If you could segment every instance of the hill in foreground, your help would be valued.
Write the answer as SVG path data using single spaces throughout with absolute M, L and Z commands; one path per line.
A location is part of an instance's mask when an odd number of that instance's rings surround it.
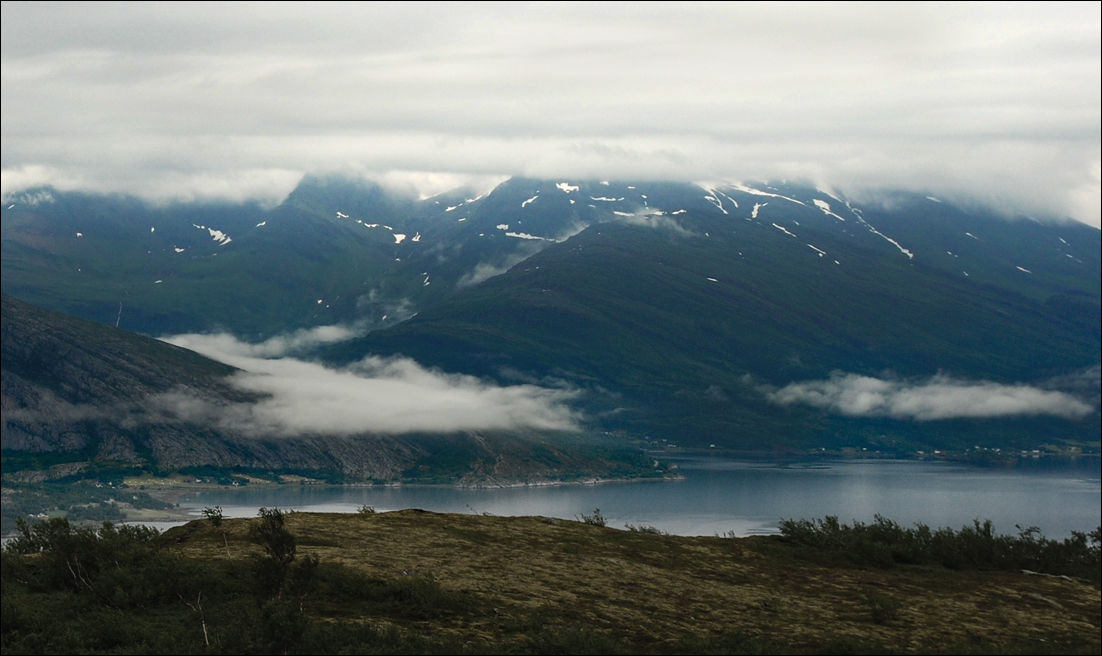
M 293 513 L 250 520 L 219 520 L 199 520 L 157 537 L 106 531 L 100 543 L 108 547 L 96 561 L 95 541 L 55 540 L 76 557 L 61 563 L 50 551 L 27 557 L 4 553 L 4 652 L 86 650 L 90 652 L 156 652 L 299 653 L 1096 653 L 1101 645 L 1096 531 L 1091 547 L 1050 546 L 1092 557 L 1095 576 L 1084 579 L 1010 569 L 983 571 L 985 559 L 957 561 L 952 570 L 916 555 L 911 566 L 875 557 L 877 538 L 858 542 L 871 549 L 833 548 L 805 539 L 815 525 L 794 523 L 786 537 L 675 537 L 642 526 L 631 532 L 599 526 L 599 511 L 576 522 L 536 517 L 510 518 L 406 511 L 352 515 Z M 1010 552 L 1039 544 L 1035 535 L 1001 541 L 979 525 L 952 534 L 948 542 L 956 554 Z M 284 562 L 282 585 L 270 586 L 275 561 Z M 876 526 L 892 534 L 891 523 Z

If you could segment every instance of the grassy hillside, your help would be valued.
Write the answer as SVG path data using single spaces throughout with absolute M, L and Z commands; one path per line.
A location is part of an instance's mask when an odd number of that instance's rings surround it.
M 79 648 L 91 653 L 159 652 L 287 653 L 1097 653 L 1101 644 L 1096 542 L 1092 579 L 983 568 L 982 562 L 908 565 L 858 558 L 809 541 L 797 530 L 787 537 L 717 538 L 667 536 L 645 526 L 629 531 L 600 526 L 599 511 L 578 521 L 437 514 L 411 510 L 384 514 L 336 515 L 297 513 L 246 520 L 197 521 L 166 533 L 163 539 L 137 532 L 106 531 L 99 540 L 51 526 L 50 539 L 20 545 L 31 557 L 4 553 L 3 642 L 5 653 L 53 653 Z M 996 543 L 977 532 L 952 533 L 954 547 L 967 552 L 969 540 L 984 549 Z M 67 548 L 69 567 L 55 558 Z

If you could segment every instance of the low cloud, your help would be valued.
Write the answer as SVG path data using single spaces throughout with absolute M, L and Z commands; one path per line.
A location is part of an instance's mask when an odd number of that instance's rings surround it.
M 503 274 L 517 264 L 528 258 L 533 253 L 528 251 L 519 251 L 510 255 L 498 264 L 487 262 L 482 262 L 476 265 L 474 269 L 462 276 L 455 285 L 459 288 L 464 288 L 476 285 L 490 278 Z
M 357 175 L 387 188 L 397 193 L 419 198 L 423 200 L 443 193 L 459 189 L 471 190 L 473 196 L 486 195 L 510 177 L 505 175 L 482 175 L 447 172 L 392 170 L 381 174 L 368 170 L 351 169 L 346 171 L 337 171 L 346 175 Z
M 1102 405 L 1102 366 L 1096 365 L 1085 369 L 1056 377 L 1045 382 L 1044 387 L 1049 389 L 1068 392 L 1079 398 L 1093 399 L 1095 403 Z
M 366 327 L 357 325 L 350 326 L 330 325 L 300 330 L 288 335 L 279 335 L 255 344 L 244 342 L 226 333 L 216 334 L 186 334 L 167 337 L 162 340 L 222 361 L 228 356 L 250 358 L 278 358 L 297 353 L 302 353 L 316 347 L 348 340 L 367 333 Z
M 566 404 L 576 396 L 576 392 L 528 385 L 498 386 L 473 377 L 428 370 L 410 359 L 368 357 L 348 367 L 337 369 L 292 358 L 267 359 L 256 354 L 279 353 L 278 345 L 248 345 L 228 335 L 183 335 L 165 339 L 170 343 L 189 348 L 243 370 L 230 379 L 233 386 L 263 397 L 254 403 L 219 404 L 180 392 L 163 395 L 157 401 L 163 410 L 181 419 L 202 423 L 256 437 L 287 437 L 301 435 L 350 435 L 372 433 L 450 432 L 470 430 L 503 430 L 521 429 L 576 430 L 577 416 Z M 301 343 L 291 336 L 287 343 Z
M 887 417 L 925 421 L 964 418 L 988 418 L 1035 415 L 1047 415 L 1077 420 L 1095 411 L 1095 407 L 1067 393 L 1025 385 L 1006 385 L 987 381 L 967 382 L 940 375 L 921 382 L 898 380 L 888 380 L 854 374 L 837 372 L 825 380 L 795 382 L 778 389 L 766 390 L 771 401 L 782 405 L 805 404 L 848 416 L 871 417 Z
M 628 216 L 621 214 L 617 214 L 617 221 L 622 223 L 649 228 L 670 230 L 682 236 L 692 236 L 695 234 L 681 226 L 677 221 L 666 216 L 662 211 L 653 209 L 643 209 L 635 212 Z

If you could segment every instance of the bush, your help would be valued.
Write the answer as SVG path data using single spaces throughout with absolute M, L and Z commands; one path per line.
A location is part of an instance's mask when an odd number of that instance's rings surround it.
M 284 513 L 278 508 L 269 509 L 261 507 L 258 512 L 259 521 L 249 526 L 249 538 L 263 549 L 265 556 L 256 558 L 255 569 L 261 593 L 274 597 L 281 597 L 286 579 L 297 553 L 297 542 L 295 537 L 285 526 Z
M 593 514 L 586 515 L 588 514 L 583 513 L 579 516 L 575 516 L 578 520 L 586 524 L 602 527 L 607 526 L 607 520 L 601 513 L 600 508 L 595 508 Z
M 875 624 L 886 624 L 891 621 L 897 620 L 899 615 L 899 611 L 902 605 L 897 599 L 877 592 L 871 592 L 866 596 L 865 603 L 866 607 L 869 609 L 871 618 Z
M 935 531 L 920 523 L 913 528 L 903 528 L 878 514 L 872 524 L 855 522 L 851 525 L 840 523 L 835 515 L 818 520 L 785 520 L 780 523 L 781 538 L 788 543 L 834 554 L 855 564 L 885 568 L 900 564 L 936 564 L 952 569 L 1025 569 L 1052 574 L 1070 575 L 1097 581 L 1100 577 L 1100 548 L 1102 544 L 1102 526 L 1089 533 L 1074 532 L 1071 538 L 1060 541 L 1045 538 L 1036 527 L 1020 528 L 1017 536 L 999 535 L 990 520 L 979 521 L 955 531 L 949 528 L 941 528 Z
M 216 528 L 220 527 L 224 517 L 222 509 L 219 505 L 212 507 L 207 507 L 203 509 L 202 513 L 206 519 L 210 522 L 212 526 Z

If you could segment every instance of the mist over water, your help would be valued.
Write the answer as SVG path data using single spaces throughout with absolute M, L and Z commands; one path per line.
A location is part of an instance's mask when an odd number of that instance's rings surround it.
M 894 461 L 844 461 L 778 465 L 700 458 L 677 460 L 685 480 L 670 482 L 648 482 L 474 490 L 445 487 L 332 487 L 284 486 L 277 488 L 243 488 L 195 492 L 179 501 L 198 516 L 202 508 L 220 504 L 229 517 L 253 517 L 261 506 L 312 512 L 355 512 L 365 504 L 381 512 L 415 507 L 436 512 L 521 516 L 532 515 L 572 519 L 599 508 L 611 527 L 622 528 L 627 524 L 650 526 L 678 535 L 712 535 L 733 532 L 740 536 L 775 533 L 780 519 L 838 516 L 841 521 L 872 521 L 877 513 L 908 527 L 918 522 L 957 529 L 977 519 L 991 519 L 999 533 L 1016 534 L 1015 525 L 1039 527 L 1048 538 L 1065 538 L 1072 530 L 1089 531 L 1099 525 L 1102 512 L 1102 473 L 1098 459 L 1069 463 L 1027 462 L 1013 468 L 984 468 L 936 462 Z

